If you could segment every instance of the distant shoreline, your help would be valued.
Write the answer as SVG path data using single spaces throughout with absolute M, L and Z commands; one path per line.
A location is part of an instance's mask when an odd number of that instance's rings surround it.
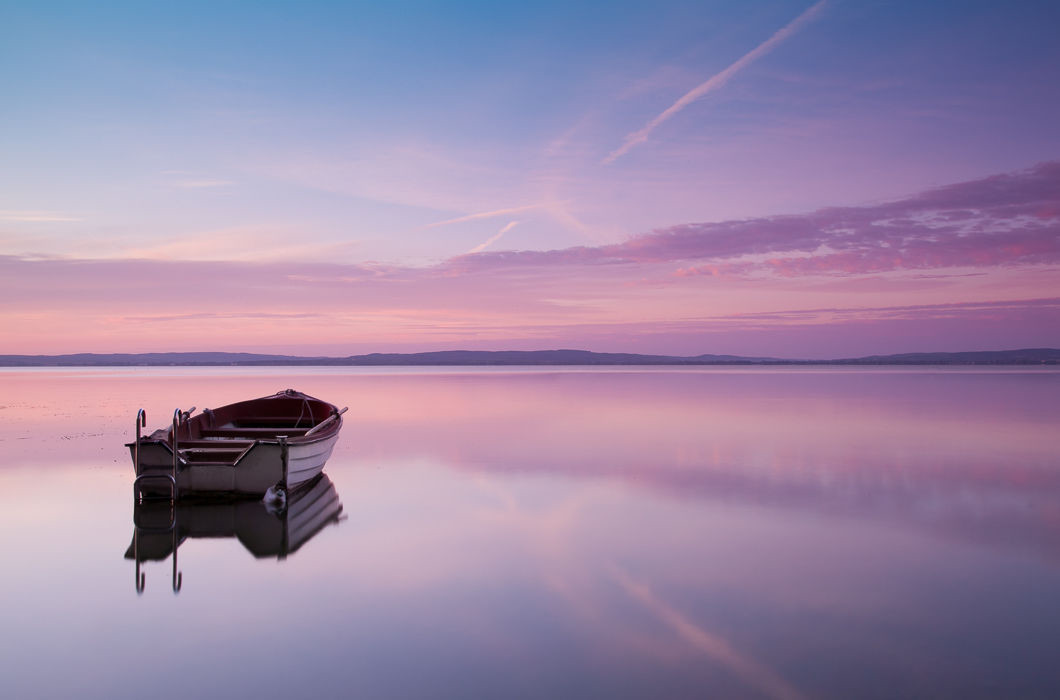
M 245 353 L 206 352 L 113 354 L 82 353 L 59 355 L 0 355 L 0 367 L 112 367 L 157 366 L 431 366 L 439 367 L 482 366 L 787 366 L 795 365 L 838 366 L 919 365 L 1060 365 L 1060 348 L 1035 348 L 997 351 L 911 353 L 832 359 L 788 359 L 726 355 L 671 356 L 624 353 L 601 353 L 577 350 L 505 351 L 446 351 L 415 353 L 377 353 L 344 357 L 310 357 Z

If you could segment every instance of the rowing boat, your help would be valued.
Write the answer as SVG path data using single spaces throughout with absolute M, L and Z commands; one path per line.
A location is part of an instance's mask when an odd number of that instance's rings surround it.
M 136 473 L 133 492 L 139 498 L 166 491 L 175 499 L 183 496 L 228 494 L 232 495 L 261 496 L 274 487 L 289 491 L 309 482 L 321 473 L 337 441 L 346 409 L 291 389 L 269 396 L 239 402 L 194 414 L 194 407 L 186 411 L 175 409 L 172 425 L 141 437 L 139 429 L 147 423 L 143 409 L 137 414 L 136 440 L 128 444 Z

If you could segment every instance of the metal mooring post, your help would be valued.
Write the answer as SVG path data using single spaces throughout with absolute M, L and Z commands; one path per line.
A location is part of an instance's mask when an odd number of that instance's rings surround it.
M 136 424 L 134 452 L 135 472 L 138 477 L 140 473 L 140 460 L 139 455 L 141 439 L 141 427 L 146 427 L 146 413 L 144 409 L 140 408 L 137 413 Z
M 283 435 L 278 436 L 281 451 L 282 469 L 282 483 L 285 492 L 288 491 L 289 461 L 289 449 L 287 436 Z

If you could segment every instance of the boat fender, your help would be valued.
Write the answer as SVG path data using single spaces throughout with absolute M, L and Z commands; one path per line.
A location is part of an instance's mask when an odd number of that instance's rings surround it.
M 278 483 L 266 491 L 263 501 L 268 511 L 274 514 L 282 513 L 286 509 L 287 496 L 282 484 Z

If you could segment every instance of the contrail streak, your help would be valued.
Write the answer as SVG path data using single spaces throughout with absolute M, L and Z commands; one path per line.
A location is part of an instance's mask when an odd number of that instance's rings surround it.
M 810 7 L 767 40 L 720 72 L 694 88 L 680 98 L 676 102 L 641 129 L 627 135 L 622 145 L 603 159 L 602 164 L 610 164 L 640 143 L 646 141 L 650 133 L 657 127 L 696 100 L 722 87 L 739 71 L 770 51 L 813 19 L 822 9 L 827 0 L 821 0 Z
M 616 567 L 611 567 L 616 580 L 629 595 L 641 603 L 688 644 L 709 658 L 725 667 L 766 696 L 778 700 L 803 700 L 803 694 L 766 666 L 734 649 L 727 640 L 706 630 L 658 597 L 645 585 L 634 580 L 627 574 Z
M 476 246 L 467 252 L 466 254 L 472 254 L 480 252 L 499 240 L 502 236 L 516 226 L 520 222 L 516 220 L 508 223 L 496 234 L 484 242 Z
M 458 223 L 489 218 L 528 211 L 539 208 L 543 205 L 537 204 L 532 204 L 523 206 L 496 210 L 492 211 L 475 213 L 442 221 L 431 223 L 422 228 L 433 228 Z

